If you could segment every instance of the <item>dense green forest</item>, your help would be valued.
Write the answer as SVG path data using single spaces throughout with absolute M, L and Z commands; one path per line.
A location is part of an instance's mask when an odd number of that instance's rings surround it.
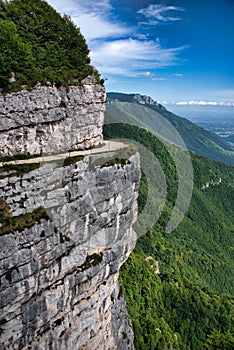
M 234 171 L 233 167 L 191 154 L 193 165 L 195 182 L 192 200 L 188 213 L 177 229 L 171 233 L 166 233 L 165 227 L 170 215 L 175 201 L 178 182 L 175 166 L 167 148 L 153 135 L 148 131 L 131 125 L 117 124 L 111 124 L 104 126 L 105 138 L 123 138 L 135 140 L 144 145 L 157 156 L 163 169 L 167 182 L 167 201 L 163 212 L 159 220 L 145 235 L 140 238 L 134 251 L 123 267 L 121 273 L 121 281 L 134 329 L 136 350 L 177 349 L 191 350 L 212 349 L 234 349 L 234 287 L 233 283 L 234 273 L 233 249 L 234 245 Z M 143 208 L 147 195 L 147 179 L 143 173 L 139 199 L 139 211 Z M 209 182 L 209 187 L 201 188 Z M 221 183 L 216 184 L 221 177 Z
M 46 1 L 40 0 L 31 0 L 25 1 L 17 0 L 6 3 L 0 0 L 0 87 L 5 91 L 20 89 L 23 83 L 30 87 L 34 86 L 38 81 L 44 83 L 48 81 L 53 82 L 59 85 L 67 83 L 74 82 L 74 78 L 79 81 L 89 74 L 94 74 L 99 81 L 99 76 L 96 70 L 90 65 L 89 50 L 85 40 L 79 29 L 73 23 L 69 17 L 65 15 L 62 18 Z M 9 78 L 15 76 L 16 82 L 9 82 Z
M 137 95 L 133 94 L 113 93 L 107 93 L 107 99 L 106 118 L 107 122 L 116 122 L 129 123 L 141 127 L 146 128 L 155 134 L 159 133 L 163 134 L 164 138 L 169 138 L 169 140 L 173 140 L 174 135 L 170 128 L 167 127 L 166 123 L 169 122 L 182 138 L 188 150 L 212 159 L 229 164 L 234 165 L 234 152 L 226 139 L 205 130 L 186 119 L 178 116 L 168 111 L 166 108 L 159 104 L 151 104 L 147 103 L 143 104 L 139 103 L 136 99 Z M 179 142 L 177 138 L 174 142 Z

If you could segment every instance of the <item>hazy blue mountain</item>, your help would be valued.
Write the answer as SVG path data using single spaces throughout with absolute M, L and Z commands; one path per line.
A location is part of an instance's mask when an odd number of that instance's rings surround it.
M 144 96 L 137 94 L 127 94 L 111 92 L 107 94 L 106 118 L 106 122 L 120 122 L 133 124 L 148 129 L 153 132 L 158 136 L 163 135 L 163 138 L 168 139 L 177 144 L 178 146 L 183 147 L 183 145 L 178 143 L 173 131 L 174 128 L 178 131 L 189 151 L 229 164 L 234 165 L 234 152 L 227 140 L 216 135 L 198 126 L 186 119 L 178 116 L 170 112 L 164 107 L 156 102 L 148 96 Z M 168 127 L 170 124 L 175 128 Z

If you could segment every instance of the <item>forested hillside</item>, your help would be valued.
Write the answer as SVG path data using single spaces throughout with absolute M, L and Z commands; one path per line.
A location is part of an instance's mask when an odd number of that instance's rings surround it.
M 168 189 L 167 200 L 164 210 L 158 222 L 143 236 L 139 240 L 134 252 L 124 266 L 121 273 L 121 279 L 129 310 L 134 325 L 135 339 L 135 346 L 136 350 L 161 349 L 182 349 L 186 350 L 207 349 L 234 349 L 234 289 L 233 285 L 234 271 L 233 251 L 234 247 L 234 168 L 196 155 L 191 155 L 193 164 L 195 182 L 192 200 L 188 213 L 177 229 L 171 233 L 166 233 L 165 226 L 170 216 L 176 196 L 177 181 L 176 170 L 171 157 L 166 148 L 157 138 L 147 131 L 134 126 L 119 124 L 105 125 L 105 137 L 110 138 L 125 138 L 135 140 L 143 144 L 156 155 L 166 176 Z M 141 211 L 147 196 L 147 179 L 143 174 L 138 206 Z
M 44 83 L 48 81 L 58 84 L 72 83 L 75 79 L 79 81 L 89 74 L 95 74 L 98 80 L 99 78 L 98 72 L 90 65 L 89 51 L 84 38 L 79 29 L 73 23 L 69 17 L 65 15 L 62 18 L 46 1 L 40 0 L 31 0 L 25 1 L 16 0 L 6 3 L 0 0 L 0 87 L 5 91 L 21 89 L 22 83 L 30 87 L 34 86 L 38 81 Z
M 165 127 L 165 121 L 170 123 L 181 136 L 188 150 L 215 160 L 221 161 L 234 166 L 234 153 L 226 140 L 205 130 L 189 121 L 170 112 L 161 105 L 154 101 L 149 97 L 136 94 L 108 93 L 106 113 L 106 118 L 107 122 L 116 122 L 129 123 L 141 127 L 146 128 L 155 134 L 159 133 L 166 138 L 173 140 L 173 135 L 169 133 L 169 129 Z

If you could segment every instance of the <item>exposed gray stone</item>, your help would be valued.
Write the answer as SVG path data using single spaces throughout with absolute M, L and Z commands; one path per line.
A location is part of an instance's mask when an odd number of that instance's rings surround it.
M 122 167 L 118 165 L 99 167 L 94 166 L 96 159 L 105 157 L 105 154 L 92 154 L 73 164 L 64 167 L 63 160 L 41 165 L 37 169 L 18 176 L 16 171 L 1 172 L 0 187 L 0 196 L 8 205 L 14 220 L 21 215 L 20 220 L 41 206 L 46 209 L 48 217 L 35 220 L 29 228 L 23 227 L 14 231 L 0 234 L 0 343 L 0 349 L 47 350 L 118 350 L 133 349 L 133 334 L 124 299 L 121 294 L 118 279 L 120 267 L 128 257 L 136 244 L 136 233 L 131 229 L 137 215 L 137 194 L 140 178 L 139 154 L 129 157 L 129 163 Z M 12 155 L 20 153 L 28 153 L 32 154 L 58 152 L 65 150 L 92 147 L 102 142 L 102 130 L 104 118 L 105 89 L 91 76 L 83 80 L 82 85 L 57 88 L 50 83 L 45 86 L 39 84 L 31 91 L 24 90 L 4 95 L 0 94 L 0 155 Z M 0 224 L 0 228 L 8 224 L 3 220 Z M 116 156 L 109 152 L 107 158 Z
M 61 150 L 76 149 L 83 149 L 97 145 L 103 141 L 102 128 L 104 120 L 104 116 L 105 88 L 97 83 L 94 78 L 90 76 L 82 81 L 82 86 L 71 86 L 67 89 L 64 87 L 57 88 L 48 84 L 44 86 L 38 83 L 32 91 L 24 90 L 13 93 L 9 93 L 4 96 L 0 94 L 0 155 L 12 155 L 24 153 L 37 154 L 49 152 L 61 152 Z
M 136 218 L 137 208 L 136 202 L 140 176 L 139 154 L 131 156 L 131 162 L 123 167 L 111 166 L 103 168 L 88 168 L 92 161 L 91 155 L 76 163 L 65 167 L 57 167 L 52 164 L 43 165 L 38 169 L 15 178 L 2 179 L 1 194 L 8 203 L 13 215 L 17 216 L 19 212 L 30 213 L 42 204 L 47 210 L 50 220 L 43 219 L 29 228 L 11 233 L 0 235 L 0 270 L 1 286 L 0 290 L 1 308 L 0 313 L 3 321 L 0 347 L 4 349 L 37 349 L 68 350 L 133 349 L 133 334 L 124 299 L 121 295 L 118 279 L 119 269 L 134 247 L 136 240 L 132 225 Z

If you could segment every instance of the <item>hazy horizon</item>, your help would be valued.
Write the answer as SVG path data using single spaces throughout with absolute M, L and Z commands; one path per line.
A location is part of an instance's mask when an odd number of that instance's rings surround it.
M 223 137 L 234 135 L 234 106 L 223 106 L 217 105 L 219 106 L 205 105 L 180 105 L 169 103 L 163 104 L 169 111 L 181 117 L 183 117 L 189 120 L 205 129 L 215 133 L 220 136 Z

